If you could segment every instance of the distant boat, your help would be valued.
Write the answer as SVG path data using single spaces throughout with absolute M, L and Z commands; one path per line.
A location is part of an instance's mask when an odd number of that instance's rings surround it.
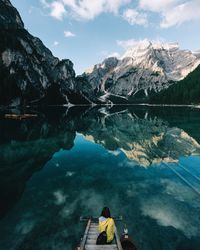
M 87 221 L 87 223 L 83 237 L 81 240 L 80 245 L 75 249 L 78 250 L 138 250 L 136 246 L 134 245 L 133 240 L 129 237 L 128 232 L 129 231 L 125 231 L 125 233 L 120 238 L 116 227 L 115 229 L 115 233 L 114 238 L 111 244 L 103 245 L 96 245 L 96 241 L 99 234 L 98 225 L 98 218 L 86 218 L 82 217 L 81 216 L 80 221 Z M 115 222 L 117 220 L 122 220 L 122 217 L 113 218 Z
M 36 118 L 39 116 L 36 114 L 5 114 L 5 118 L 10 119 L 18 120 L 22 120 L 32 118 Z

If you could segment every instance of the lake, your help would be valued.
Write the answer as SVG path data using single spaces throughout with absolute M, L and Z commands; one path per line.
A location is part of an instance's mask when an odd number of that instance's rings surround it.
M 1 116 L 0 127 L 0 249 L 4 250 L 19 249 L 56 249 L 72 249 L 78 243 L 84 232 L 85 224 L 78 221 L 80 216 L 98 216 L 104 206 L 110 207 L 113 216 L 123 215 L 123 221 L 118 223 L 118 227 L 121 233 L 125 223 L 139 250 L 158 250 L 165 249 L 200 250 L 200 110 L 184 107 L 115 106 L 113 107 L 77 107 L 67 108 L 61 107 L 36 110 L 30 110 L 38 113 L 38 117 L 22 121 L 5 119 Z

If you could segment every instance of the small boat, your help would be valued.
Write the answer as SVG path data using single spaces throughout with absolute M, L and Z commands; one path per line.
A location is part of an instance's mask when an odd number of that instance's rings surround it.
M 96 241 L 99 234 L 98 225 L 98 218 L 85 218 L 81 217 L 79 221 L 87 221 L 87 225 L 83 236 L 80 245 L 75 249 L 78 250 L 137 250 L 133 242 L 129 237 L 128 234 L 123 234 L 121 238 L 120 240 L 120 238 L 116 226 L 115 229 L 115 233 L 114 238 L 111 244 L 103 245 L 96 245 Z M 122 217 L 113 218 L 115 222 L 117 220 L 122 220 Z M 123 248 L 122 244 L 123 246 L 124 244 L 125 248 Z M 125 247 L 128 246 L 128 248 Z
M 5 118 L 10 119 L 18 120 L 22 120 L 31 118 L 35 118 L 39 116 L 36 114 L 5 114 Z
M 129 237 L 128 233 L 129 232 L 125 233 L 121 236 L 120 240 L 122 247 L 123 250 L 138 250 L 130 236 Z

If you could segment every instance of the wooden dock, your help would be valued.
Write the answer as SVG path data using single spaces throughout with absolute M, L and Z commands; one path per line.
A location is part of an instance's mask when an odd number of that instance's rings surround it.
M 96 245 L 96 241 L 99 234 L 98 225 L 98 221 L 90 219 L 89 219 L 87 223 L 87 224 L 80 246 L 79 250 L 123 250 L 121 244 L 118 233 L 116 227 L 115 230 L 115 235 L 112 244 L 104 245 Z

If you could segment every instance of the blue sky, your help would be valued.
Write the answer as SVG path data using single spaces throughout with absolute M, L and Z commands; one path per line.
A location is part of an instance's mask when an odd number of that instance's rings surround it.
M 17 8 L 21 15 L 26 27 L 31 34 L 40 38 L 47 47 L 52 51 L 54 55 L 60 58 L 68 58 L 73 61 L 75 70 L 78 75 L 86 69 L 97 63 L 101 62 L 104 58 L 114 55 L 121 55 L 127 47 L 136 41 L 145 39 L 154 40 L 159 40 L 167 42 L 178 42 L 183 49 L 200 50 L 200 34 L 199 30 L 200 24 L 200 0 L 11 0 L 12 4 Z

